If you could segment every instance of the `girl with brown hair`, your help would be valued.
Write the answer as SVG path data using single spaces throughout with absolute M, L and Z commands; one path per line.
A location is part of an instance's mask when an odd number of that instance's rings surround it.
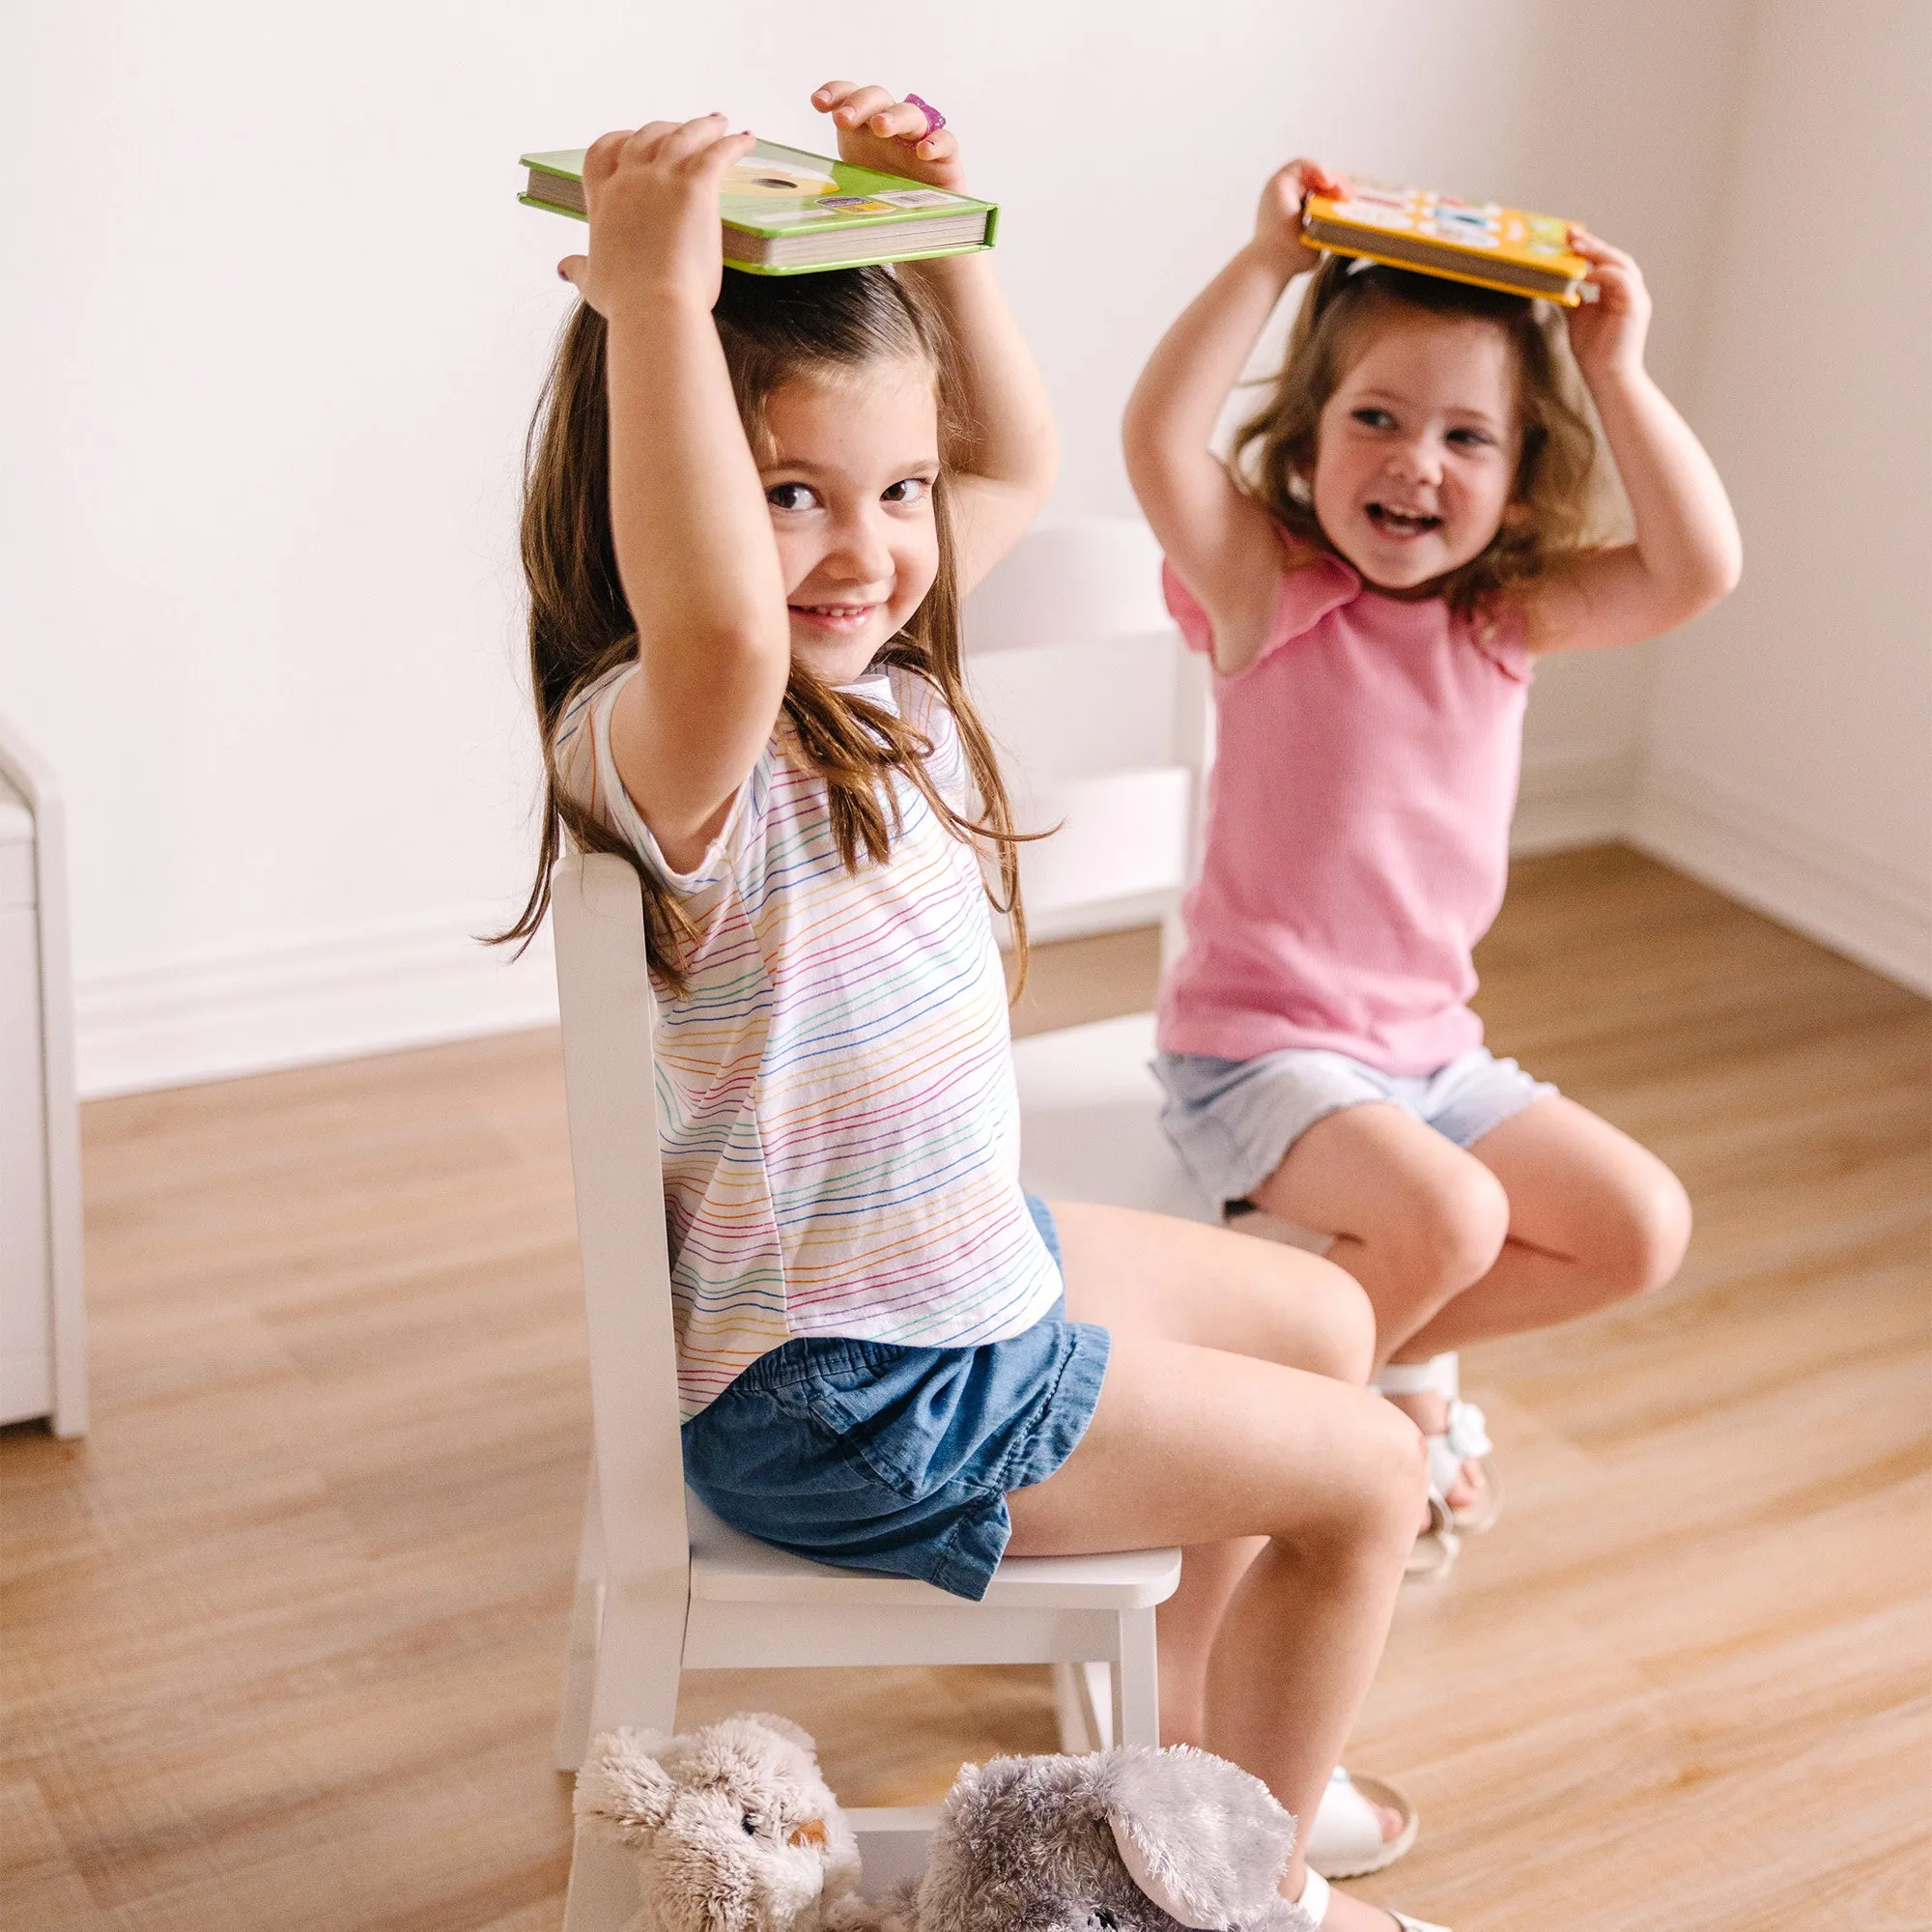
M 1162 1721 L 1172 1741 L 1202 1741 L 1264 1778 L 1289 1809 L 1312 1819 L 1379 1657 L 1425 1474 L 1415 1429 L 1368 1391 L 1368 1302 L 1339 1268 L 1203 1227 L 1022 1195 L 1005 993 L 979 857 L 988 851 L 1022 935 L 1006 794 L 959 676 L 958 601 L 1034 518 L 1053 482 L 1056 444 L 1042 387 L 984 255 L 763 280 L 721 268 L 719 184 L 751 144 L 716 117 L 605 135 L 585 158 L 590 250 L 560 267 L 584 300 L 568 325 L 533 435 L 524 535 L 535 692 L 551 782 L 543 865 L 518 933 L 535 929 L 561 838 L 624 855 L 642 878 L 658 999 L 657 1069 L 688 1481 L 725 1521 L 814 1559 L 912 1576 L 977 1599 L 1002 1555 L 1187 1546 L 1181 1586 L 1161 1614 Z M 924 106 L 838 81 L 816 93 L 848 159 L 951 190 L 964 186 L 956 141 Z M 1326 1889 L 1295 1851 L 1283 1889 L 1338 1932 L 1387 1932 L 1389 1917 Z
M 1124 420 L 1130 479 L 1168 557 L 1168 600 L 1192 647 L 1211 656 L 1219 724 L 1205 867 L 1184 909 L 1188 943 L 1161 990 L 1156 1070 L 1170 1093 L 1163 1122 L 1196 1176 L 1232 1220 L 1323 1251 L 1362 1282 L 1376 1310 L 1380 1388 L 1418 1420 L 1431 1443 L 1432 1515 L 1410 1567 L 1441 1573 L 1465 1530 L 1488 1526 L 1500 1501 L 1481 1412 L 1457 1399 L 1457 1345 L 1560 1321 L 1660 1286 L 1674 1274 L 1689 1236 L 1690 1208 L 1676 1178 L 1647 1150 L 1483 1046 L 1470 953 L 1502 902 L 1527 685 L 1540 653 L 1632 643 L 1680 624 L 1731 588 L 1739 570 L 1738 531 L 1716 469 L 1642 363 L 1651 301 L 1632 258 L 1577 229 L 1596 300 L 1556 316 L 1528 298 L 1312 251 L 1300 239 L 1303 198 L 1350 190 L 1318 162 L 1299 160 L 1266 185 L 1253 238 L 1167 332 L 1139 381 Z M 1217 414 L 1288 282 L 1312 270 L 1274 389 L 1223 464 L 1208 448 Z M 1587 527 L 1597 440 L 1574 378 L 1581 372 L 1634 512 L 1634 541 L 1605 545 Z

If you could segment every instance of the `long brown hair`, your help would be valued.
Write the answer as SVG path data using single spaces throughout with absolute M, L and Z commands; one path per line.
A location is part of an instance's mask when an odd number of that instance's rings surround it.
M 606 324 L 592 308 L 581 304 L 565 327 L 526 442 L 521 551 L 529 598 L 529 665 L 545 760 L 545 805 L 535 882 L 519 920 L 496 941 L 529 941 L 543 921 L 565 832 L 582 849 L 617 854 L 632 864 L 641 879 L 648 955 L 654 975 L 674 994 L 688 991 L 684 957 L 693 933 L 681 905 L 622 840 L 563 784 L 554 737 L 573 698 L 636 653 L 636 625 L 619 581 L 610 511 Z M 782 718 L 799 752 L 824 780 L 834 838 L 847 869 L 884 862 L 901 824 L 895 775 L 909 781 L 951 832 L 989 854 L 998 877 L 987 896 L 1009 918 L 1022 980 L 1028 948 L 1010 806 L 988 737 L 964 687 L 954 548 L 943 470 L 933 486 L 939 566 L 932 589 L 878 659 L 926 679 L 956 721 L 980 812 L 962 815 L 940 796 L 925 766 L 931 744 L 892 711 L 825 683 L 794 662 L 782 702 Z M 714 315 L 746 433 L 755 453 L 768 446 L 764 400 L 784 384 L 817 371 L 845 370 L 882 359 L 920 358 L 934 372 L 943 447 L 959 440 L 953 355 L 940 315 L 915 287 L 881 267 L 768 278 L 726 270 Z
M 1309 549 L 1335 554 L 1316 516 L 1310 496 L 1321 412 L 1357 357 L 1376 316 L 1402 309 L 1481 320 L 1502 329 L 1514 355 L 1520 444 L 1508 509 L 1488 547 L 1446 578 L 1442 593 L 1457 614 L 1468 618 L 1541 577 L 1552 564 L 1590 546 L 1600 515 L 1604 482 L 1599 472 L 1597 438 L 1554 312 L 1527 298 L 1331 255 L 1319 268 L 1295 318 L 1282 367 L 1266 404 L 1236 431 L 1231 467 L 1237 478 L 1275 518 Z

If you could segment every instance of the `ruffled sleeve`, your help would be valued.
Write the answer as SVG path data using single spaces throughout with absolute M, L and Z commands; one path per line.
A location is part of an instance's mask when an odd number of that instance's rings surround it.
M 1362 582 L 1354 571 L 1335 556 L 1292 548 L 1287 532 L 1279 530 L 1284 552 L 1276 604 L 1268 634 L 1253 664 L 1260 664 L 1282 647 L 1309 634 L 1322 617 L 1359 595 Z M 1163 587 L 1168 608 L 1190 649 L 1206 654 L 1212 651 L 1212 629 L 1209 615 L 1171 563 L 1163 562 Z M 1244 676 L 1255 668 L 1252 664 L 1237 675 Z

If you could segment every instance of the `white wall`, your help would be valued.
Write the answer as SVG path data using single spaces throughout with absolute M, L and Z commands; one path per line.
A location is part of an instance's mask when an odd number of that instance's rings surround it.
M 1242 235 L 1258 183 L 1290 151 L 1579 213 L 1639 253 L 1660 298 L 1654 366 L 1685 391 L 1746 37 L 1742 4 L 1397 1 L 1220 0 L 1178 16 L 1159 0 L 822 12 L 751 0 L 725 13 L 681 5 L 338 6 L 325 14 L 233 4 L 171 10 L 81 2 L 14 21 L 0 88 L 12 170 L 0 346 L 7 442 L 0 497 L 0 708 L 63 774 L 71 801 L 82 1085 L 95 1093 L 439 1037 L 543 1017 L 553 998 L 541 956 L 510 972 L 468 938 L 520 903 L 530 851 L 534 759 L 522 691 L 513 522 L 519 439 L 564 297 L 549 269 L 575 231 L 515 205 L 515 156 L 651 115 L 719 108 L 780 138 L 811 139 L 804 93 L 830 72 L 870 75 L 941 100 L 969 145 L 976 185 L 1005 202 L 1002 271 L 1053 388 L 1068 455 L 1057 513 L 1125 510 L 1115 426 L 1127 386 L 1159 330 Z M 1554 668 L 1534 700 L 1525 801 L 1591 821 L 1641 754 L 1645 669 L 1634 656 Z
M 1802 0 L 1763 0 L 1750 20 L 1735 152 L 1723 200 L 1696 398 L 1701 428 L 1733 494 L 1746 538 L 1746 579 L 1736 595 L 1691 627 L 1662 662 L 1648 724 L 1650 756 L 1633 822 L 1639 840 L 1661 855 L 1896 977 L 1932 992 L 1932 9 L 1922 0 L 1871 0 L 1824 10 Z

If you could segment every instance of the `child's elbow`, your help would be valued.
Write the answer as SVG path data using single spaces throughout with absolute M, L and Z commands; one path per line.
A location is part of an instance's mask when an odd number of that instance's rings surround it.
M 1704 602 L 1707 606 L 1718 602 L 1732 593 L 1741 582 L 1743 562 L 1741 542 L 1734 530 L 1728 540 L 1711 556 L 1704 585 Z
M 1727 540 L 1712 546 L 1686 574 L 1679 594 L 1679 612 L 1673 622 L 1681 624 L 1710 609 L 1736 589 L 1742 578 L 1742 549 L 1734 531 Z

